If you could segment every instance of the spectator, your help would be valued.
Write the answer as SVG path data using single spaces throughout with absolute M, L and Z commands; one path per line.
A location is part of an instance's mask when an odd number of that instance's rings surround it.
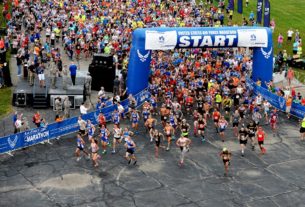
M 43 87 L 47 87 L 45 85 L 45 76 L 44 71 L 45 69 L 43 65 L 41 64 L 40 63 L 39 68 L 38 66 L 36 73 L 37 71 L 39 82 L 39 84 L 41 88 Z
M 75 63 L 73 62 L 72 62 L 69 67 L 70 73 L 71 78 L 73 86 L 75 86 L 76 75 L 77 71 L 77 67 Z
M 16 58 L 17 66 L 17 70 L 18 68 L 17 72 L 17 76 L 21 76 L 22 74 L 22 66 L 23 62 L 22 59 L 22 55 L 21 54 L 17 54 Z
M 72 105 L 71 100 L 70 102 L 69 97 L 66 97 L 64 100 L 64 114 L 65 118 L 69 118 L 70 116 L 70 109 Z
M 293 33 L 294 33 L 292 29 L 290 28 L 287 32 L 287 41 L 290 42 L 292 41 L 292 37 Z
M 280 32 L 277 40 L 278 42 L 278 48 L 282 48 L 283 40 L 284 38 Z
M 291 82 L 294 78 L 294 72 L 292 68 L 289 68 L 287 72 L 287 78 L 289 86 L 291 85 Z
M 82 115 L 87 114 L 88 110 L 89 111 L 91 107 L 87 107 L 86 108 L 85 103 L 82 103 L 80 107 L 80 114 Z

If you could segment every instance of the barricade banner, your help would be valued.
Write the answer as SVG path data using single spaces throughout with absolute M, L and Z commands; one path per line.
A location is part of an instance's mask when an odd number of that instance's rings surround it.
M 75 132 L 80 129 L 77 122 L 79 117 L 72 117 L 74 118 L 67 119 L 60 122 L 50 124 L 45 127 L 37 128 L 33 129 L 23 132 L 0 138 L 0 154 L 12 151 L 37 144 L 47 140 L 52 139 L 71 133 Z M 112 113 L 117 107 L 115 104 L 110 106 L 81 116 L 85 120 L 91 120 L 94 125 L 98 124 L 98 116 L 101 111 L 105 116 L 107 121 L 111 120 Z M 137 107 L 141 106 L 144 102 L 150 98 L 150 93 L 145 89 L 139 93 L 134 96 L 137 102 Z M 128 110 L 128 104 L 129 104 L 128 100 L 121 101 L 121 103 L 124 108 L 126 113 Z
M 251 90 L 257 95 L 257 94 L 261 94 L 262 97 L 266 100 L 274 107 L 282 111 L 285 111 L 286 109 L 286 100 L 282 97 L 275 94 L 264 88 L 259 86 L 251 79 L 247 79 L 247 87 Z
M 305 118 L 304 117 L 305 111 L 305 106 L 299 105 L 301 104 L 292 103 L 292 105 L 290 113 L 295 116 L 301 119 Z

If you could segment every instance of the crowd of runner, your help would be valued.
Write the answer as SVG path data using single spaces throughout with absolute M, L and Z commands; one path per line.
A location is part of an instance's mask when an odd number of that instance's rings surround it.
M 263 128 L 270 126 L 274 133 L 277 131 L 278 113 L 261 95 L 255 96 L 246 84 L 246 79 L 251 76 L 252 68 L 251 51 L 242 48 L 224 49 L 176 49 L 172 51 L 155 51 L 152 56 L 149 90 L 151 97 L 141 108 L 135 108 L 136 104 L 133 97 L 129 96 L 129 112 L 124 114 L 122 107 L 117 100 L 118 110 L 113 111 L 112 118 L 113 127 L 109 127 L 105 117 L 102 113 L 98 116 L 99 126 L 95 126 L 88 120 L 83 120 L 81 115 L 78 120 L 80 128 L 76 138 L 77 146 L 75 153 L 79 161 L 82 152 L 91 159 L 95 167 L 99 166 L 100 153 L 105 154 L 110 149 L 114 155 L 120 146 L 125 143 L 127 164 L 137 164 L 135 154 L 137 145 L 134 138 L 139 134 L 139 126 L 144 127 L 155 147 L 155 156 L 158 157 L 160 148 L 170 151 L 174 144 L 182 150 L 178 165 L 183 166 L 185 155 L 189 151 L 193 139 L 199 138 L 203 144 L 210 139 L 218 139 L 225 143 L 227 131 L 232 130 L 240 145 L 241 156 L 245 155 L 248 140 L 253 151 L 257 142 L 261 154 L 265 154 L 264 141 L 267 136 Z M 189 3 L 172 1 L 139 1 L 95 1 L 35 1 L 21 0 L 13 12 L 5 41 L 6 45 L 11 41 L 17 55 L 18 74 L 21 74 L 21 64 L 26 63 L 30 69 L 29 73 L 43 74 L 48 71 L 47 64 L 51 63 L 53 68 L 56 67 L 60 75 L 66 64 L 62 62 L 63 52 L 71 59 L 90 58 L 94 52 L 113 54 L 116 66 L 123 71 L 127 70 L 132 31 L 137 28 L 146 27 L 193 27 L 212 26 L 219 27 L 223 25 L 225 16 L 229 16 L 228 25 L 233 27 L 231 11 L 226 11 L 223 1 L 219 2 L 219 7 L 212 6 L 211 1 L 199 6 L 193 0 Z M 220 154 L 227 175 L 231 156 L 230 150 L 224 147 Z M 120 81 L 119 95 L 123 95 L 126 91 L 125 76 L 123 75 Z M 100 94 L 96 109 L 100 109 L 108 100 Z M 130 127 L 121 128 L 120 123 L 125 119 L 130 120 Z M 301 131 L 304 140 L 305 120 L 303 119 Z M 215 131 L 206 128 L 210 122 L 214 126 Z M 35 123 L 41 121 L 38 117 Z M 63 51 L 58 48 L 63 47 Z

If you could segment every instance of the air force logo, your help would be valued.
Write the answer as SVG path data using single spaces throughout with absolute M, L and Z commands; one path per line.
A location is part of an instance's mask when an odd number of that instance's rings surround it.
M 284 109 L 285 103 L 286 105 L 286 100 L 284 98 L 280 97 L 278 97 L 279 104 L 281 109 Z
M 159 39 L 159 43 L 163 44 L 165 41 L 165 37 L 164 36 L 160 36 Z
M 9 146 L 13 149 L 16 145 L 18 140 L 18 136 L 16 135 L 12 141 L 10 136 L 8 139 L 8 142 Z
M 264 51 L 263 47 L 262 49 L 261 47 L 261 51 L 265 58 L 268 59 L 269 59 L 269 58 L 271 55 L 273 48 L 271 48 L 269 52 Z
M 145 62 L 149 56 L 150 55 L 150 51 L 146 52 L 148 53 L 144 55 L 141 54 L 139 50 L 137 50 L 137 53 L 139 58 L 141 62 Z
M 256 41 L 256 35 L 254 34 L 253 33 L 250 37 L 250 41 Z

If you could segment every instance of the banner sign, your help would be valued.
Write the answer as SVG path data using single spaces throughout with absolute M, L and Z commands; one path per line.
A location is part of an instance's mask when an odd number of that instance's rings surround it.
M 243 0 L 238 0 L 238 8 L 237 9 L 238 13 L 242 14 L 243 12 Z
M 259 94 L 266 100 L 274 107 L 282 111 L 285 111 L 286 109 L 286 100 L 282 97 L 277 95 L 262 87 L 258 86 L 257 85 L 252 79 L 247 79 L 247 86 L 250 90 L 254 90 L 253 91 L 256 95 Z
M 268 43 L 268 35 L 266 29 L 262 28 L 185 28 L 174 31 L 169 31 L 165 32 L 153 30 L 153 28 L 146 31 L 145 46 L 145 50 L 164 50 L 178 48 L 200 48 L 235 47 L 267 47 Z M 144 55 L 142 54 L 142 55 L 144 59 Z
M 258 0 L 257 3 L 257 23 L 260 24 L 262 23 L 262 18 L 263 4 L 263 0 Z
M 74 118 L 67 119 L 60 122 L 50 124 L 45 127 L 37 128 L 8 136 L 0 138 L 0 154 L 16 150 L 22 148 L 37 144 L 41 142 L 71 133 L 75 132 L 80 129 L 77 122 L 79 117 L 72 117 Z M 91 120 L 94 125 L 98 124 L 98 116 L 101 111 L 105 116 L 107 121 L 111 120 L 112 113 L 117 107 L 115 104 L 106 108 L 83 115 L 82 118 L 85 120 Z M 143 105 L 144 101 L 149 100 L 150 96 L 149 92 L 146 90 L 141 91 L 141 92 L 134 96 L 137 103 L 137 107 Z M 121 104 L 127 113 L 129 103 L 127 99 L 121 102 Z
M 177 40 L 177 36 L 175 31 L 158 32 L 156 31 L 146 31 L 146 37 L 145 48 L 150 48 L 150 50 L 170 50 L 175 48 L 176 46 Z
M 264 5 L 265 3 L 264 12 L 264 27 L 269 27 L 270 25 L 270 2 L 269 0 L 265 0 Z
M 290 114 L 291 114 L 301 119 L 303 119 L 305 114 L 305 106 L 299 105 L 301 104 L 292 103 L 292 108 L 291 106 Z
M 229 9 L 234 11 L 234 0 L 229 0 Z

